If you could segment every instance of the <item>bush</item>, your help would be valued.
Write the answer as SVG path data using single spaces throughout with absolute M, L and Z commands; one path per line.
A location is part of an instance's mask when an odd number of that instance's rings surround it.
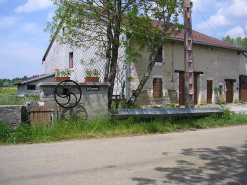
M 7 141 L 11 134 L 12 130 L 11 126 L 3 123 L 4 122 L 0 121 L 0 142 L 6 143 L 5 142 Z

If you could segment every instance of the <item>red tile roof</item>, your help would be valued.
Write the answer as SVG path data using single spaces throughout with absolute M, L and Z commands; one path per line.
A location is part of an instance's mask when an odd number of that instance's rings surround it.
M 197 43 L 199 44 L 212 46 L 225 48 L 237 50 L 243 51 L 247 51 L 246 49 L 242 48 L 232 44 L 222 41 L 204 34 L 196 31 L 192 30 L 192 37 L 193 43 Z M 184 31 L 182 28 L 182 31 L 177 35 L 171 35 L 166 37 L 173 40 L 177 40 L 184 41 Z M 153 26 L 156 26 L 158 22 L 157 20 L 152 20 Z M 160 24 L 158 28 L 161 29 L 162 29 L 162 24 Z
M 43 77 L 48 76 L 46 75 L 51 75 L 49 74 L 41 74 L 43 75 L 39 75 L 26 79 L 25 80 L 14 83 L 14 85 L 18 85 L 23 83 L 24 82 L 25 82 L 37 79 Z

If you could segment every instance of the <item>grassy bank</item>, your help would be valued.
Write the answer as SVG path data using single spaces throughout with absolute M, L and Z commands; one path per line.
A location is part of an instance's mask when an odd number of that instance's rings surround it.
M 117 120 L 108 118 L 99 120 L 90 121 L 77 119 L 75 118 L 67 120 L 59 120 L 56 124 L 48 126 L 48 127 L 40 125 L 31 126 L 27 124 L 23 124 L 15 130 L 8 126 L 0 122 L 0 144 L 34 143 L 57 141 L 72 139 L 80 139 L 95 138 L 108 137 L 125 136 L 146 134 L 155 133 L 163 133 L 172 132 L 181 129 L 189 129 L 193 128 L 200 129 L 214 127 L 219 127 L 231 125 L 246 124 L 247 122 L 247 115 L 241 114 L 236 114 L 227 110 L 221 115 L 214 114 L 208 117 L 197 119 L 191 117 L 181 118 L 174 118 L 156 119 L 147 121 L 130 118 L 126 120 Z
M 17 93 L 17 88 L 15 87 L 0 87 L 0 105 L 22 105 L 25 103 L 23 102 L 28 102 L 39 101 L 39 95 L 26 95 L 22 98 L 20 98 L 16 97 Z

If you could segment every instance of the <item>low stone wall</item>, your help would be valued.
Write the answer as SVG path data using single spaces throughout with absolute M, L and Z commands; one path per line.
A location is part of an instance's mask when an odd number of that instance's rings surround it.
M 106 117 L 108 114 L 108 93 L 109 83 L 99 83 L 95 82 L 85 83 L 78 83 L 82 93 L 81 99 L 79 103 L 76 107 L 72 108 L 69 109 L 60 107 L 56 102 L 54 98 L 54 91 L 58 83 L 56 82 L 43 82 L 39 84 L 42 91 L 42 92 L 40 96 L 40 101 L 44 102 L 44 106 L 47 107 L 51 108 L 54 112 L 54 119 L 67 117 L 72 115 L 76 115 L 81 117 L 82 119 L 86 119 L 101 118 Z M 78 96 L 78 92 L 73 92 Z
M 74 115 L 78 116 L 84 119 L 102 118 L 108 116 L 108 91 L 109 83 L 78 83 L 82 93 L 81 99 L 78 105 L 73 108 L 63 108 L 59 106 L 56 102 L 54 98 L 54 90 L 58 83 L 54 82 L 43 82 L 39 84 L 41 89 L 40 98 L 40 102 L 27 102 L 23 105 L 13 105 L 0 106 L 0 119 L 1 121 L 14 127 L 16 127 L 22 123 L 29 121 L 29 113 L 32 108 L 42 106 L 47 107 L 52 109 L 52 117 L 53 121 L 59 118 L 67 118 Z
M 25 118 L 25 107 L 21 105 L 3 105 L 5 106 L 0 106 L 0 120 L 6 124 L 8 124 L 14 127 L 16 127 L 21 124 L 21 123 L 26 121 Z

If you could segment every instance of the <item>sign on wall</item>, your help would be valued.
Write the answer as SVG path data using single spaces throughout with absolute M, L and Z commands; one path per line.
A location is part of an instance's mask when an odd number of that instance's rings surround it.
M 99 86 L 86 86 L 86 90 L 89 91 L 99 91 Z

